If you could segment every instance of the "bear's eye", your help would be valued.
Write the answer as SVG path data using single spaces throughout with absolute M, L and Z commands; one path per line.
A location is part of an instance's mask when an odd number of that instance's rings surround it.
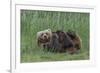
M 48 33 L 45 34 L 48 35 Z
M 43 36 L 43 33 L 40 35 Z

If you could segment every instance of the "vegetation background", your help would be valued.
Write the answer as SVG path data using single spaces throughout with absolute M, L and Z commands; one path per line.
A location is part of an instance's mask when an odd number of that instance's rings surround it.
M 21 37 L 20 35 L 21 39 L 21 44 L 20 48 L 21 52 L 20 51 L 21 55 L 21 61 L 22 63 L 33 62 L 39 62 L 56 61 L 64 61 L 71 60 L 69 61 L 74 60 L 85 60 L 89 59 L 89 26 L 90 22 L 89 24 L 90 17 L 89 13 L 72 12 L 67 12 L 51 11 L 46 11 L 30 10 L 22 10 L 20 11 L 21 17 L 21 24 L 20 22 L 21 30 Z M 77 54 L 71 55 L 67 53 L 55 53 L 43 51 L 44 50 L 39 47 L 38 48 L 36 37 L 37 32 L 41 31 L 42 30 L 48 29 L 49 28 L 53 31 L 59 30 L 60 29 L 64 29 L 62 30 L 67 31 L 69 29 L 76 31 L 80 36 L 82 40 L 82 47 L 79 53 Z

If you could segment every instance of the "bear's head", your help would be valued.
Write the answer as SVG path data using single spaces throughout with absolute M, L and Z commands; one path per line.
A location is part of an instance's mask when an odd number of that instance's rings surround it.
M 37 34 L 37 38 L 40 43 L 45 43 L 50 42 L 51 38 L 52 38 L 52 34 L 51 29 L 45 29 L 47 30 L 39 31 Z
M 59 42 L 63 43 L 61 42 L 65 41 L 66 36 L 65 32 L 64 32 L 60 30 L 56 31 L 56 32 L 59 37 Z

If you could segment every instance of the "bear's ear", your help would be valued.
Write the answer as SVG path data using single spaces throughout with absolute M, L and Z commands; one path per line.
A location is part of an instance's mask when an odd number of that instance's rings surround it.
M 37 38 L 39 38 L 40 37 L 42 33 L 41 32 L 37 32 Z
M 47 29 L 47 30 L 51 32 L 51 29 Z
M 58 30 L 55 32 L 59 35 L 60 34 L 65 34 L 65 32 L 60 30 Z

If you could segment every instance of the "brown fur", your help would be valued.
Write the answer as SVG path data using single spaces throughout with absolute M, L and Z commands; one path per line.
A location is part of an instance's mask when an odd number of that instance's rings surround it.
M 47 30 L 49 29 L 42 31 L 38 32 L 37 37 L 38 44 L 39 46 L 42 45 L 44 49 L 45 48 L 48 50 L 52 50 L 52 52 L 61 52 L 59 53 L 67 52 L 71 54 L 73 54 L 77 52 L 77 50 L 81 49 L 82 47 L 82 41 L 80 37 L 76 32 L 72 31 L 65 32 L 60 30 L 59 30 L 55 32 L 51 32 L 51 30 Z
M 72 40 L 74 44 L 76 49 L 78 50 L 82 48 L 82 41 L 80 37 L 76 32 L 70 30 L 67 32 L 67 36 L 68 34 L 69 36 Z
M 76 51 L 76 47 L 75 49 L 74 44 L 70 37 L 64 32 L 62 31 L 57 31 L 56 33 L 58 34 L 59 38 L 59 43 L 61 44 L 61 48 L 60 52 L 66 52 L 67 51 L 71 54 L 75 53 Z

